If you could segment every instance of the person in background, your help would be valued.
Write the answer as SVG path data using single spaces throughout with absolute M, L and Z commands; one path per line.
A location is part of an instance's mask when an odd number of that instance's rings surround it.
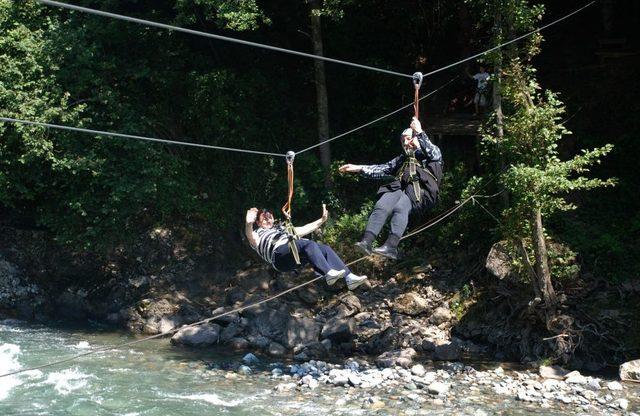
M 473 102 L 475 106 L 475 113 L 472 115 L 476 116 L 480 114 L 481 110 L 484 111 L 489 102 L 489 84 L 490 74 L 486 70 L 486 68 L 481 64 L 478 71 L 475 75 L 471 75 L 467 71 L 467 75 L 471 78 L 476 81 L 476 90 Z

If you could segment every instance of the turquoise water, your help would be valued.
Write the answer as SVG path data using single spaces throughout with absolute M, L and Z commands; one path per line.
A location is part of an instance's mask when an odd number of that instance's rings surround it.
M 172 348 L 166 340 L 154 340 L 120 351 L 104 352 L 59 366 L 0 379 L 0 415 L 164 415 L 175 414 L 186 415 L 221 414 L 247 415 L 252 414 L 281 414 L 275 410 L 270 386 L 258 384 L 261 377 L 239 379 L 227 379 L 231 373 L 209 371 L 204 361 L 240 360 L 240 356 L 184 350 Z M 113 332 L 81 331 L 48 328 L 6 321 L 0 324 L 0 373 L 32 366 L 84 352 L 88 349 L 125 341 L 128 337 Z M 297 405 L 295 413 L 307 413 L 303 406 Z
M 481 386 L 471 393 L 469 385 L 458 385 L 453 390 L 453 395 L 443 401 L 422 392 L 409 391 L 401 387 L 379 389 L 374 391 L 325 385 L 313 390 L 275 392 L 274 387 L 281 383 L 295 380 L 272 379 L 269 362 L 265 362 L 249 376 L 214 368 L 240 362 L 243 354 L 221 350 L 189 350 L 172 347 L 167 340 L 152 340 L 121 350 L 103 352 L 52 368 L 0 378 L 0 415 L 126 415 L 130 416 L 179 415 L 346 415 L 387 414 L 395 415 L 460 414 L 480 416 L 490 414 L 610 414 L 613 409 L 602 408 L 586 411 L 570 406 L 555 405 L 547 410 L 538 405 L 518 401 L 511 397 L 500 396 Z M 0 374 L 19 369 L 39 365 L 105 346 L 133 339 L 125 334 L 96 328 L 72 329 L 65 327 L 47 327 L 12 321 L 0 321 Z M 374 394 L 386 404 L 380 409 L 372 408 L 370 398 Z M 637 411 L 639 390 L 629 391 L 633 410 Z M 420 400 L 410 399 L 418 395 Z

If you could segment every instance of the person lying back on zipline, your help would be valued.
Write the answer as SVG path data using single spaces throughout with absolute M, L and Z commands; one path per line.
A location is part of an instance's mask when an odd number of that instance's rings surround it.
M 378 193 L 378 200 L 370 217 L 362 240 L 355 245 L 367 255 L 374 253 L 396 260 L 398 256 L 398 244 L 407 227 L 409 214 L 422 214 L 435 205 L 438 199 L 439 185 L 441 181 L 443 163 L 440 149 L 430 141 L 417 119 L 413 118 L 409 128 L 403 131 L 401 137 L 401 143 L 403 147 L 403 153 L 385 164 L 373 165 L 361 165 L 345 164 L 339 168 L 340 172 L 359 173 L 365 177 L 376 179 L 391 178 L 391 182 L 379 188 Z M 378 235 L 389 216 L 391 216 L 391 231 L 385 243 L 380 248 L 372 249 L 372 244 Z
M 300 264 L 298 264 L 290 246 L 289 235 L 283 226 L 274 223 L 274 216 L 269 210 L 252 208 L 246 212 L 246 219 L 245 234 L 252 248 L 268 263 L 276 270 L 282 272 L 291 271 L 310 263 L 318 276 L 324 276 L 328 285 L 332 285 L 344 276 L 348 289 L 352 290 L 366 281 L 367 276 L 360 276 L 353 274 L 331 247 L 305 238 L 296 239 L 291 241 L 295 246 L 299 255 Z M 317 230 L 328 219 L 328 211 L 323 203 L 323 214 L 320 219 L 300 227 L 295 227 L 295 232 L 300 238 Z

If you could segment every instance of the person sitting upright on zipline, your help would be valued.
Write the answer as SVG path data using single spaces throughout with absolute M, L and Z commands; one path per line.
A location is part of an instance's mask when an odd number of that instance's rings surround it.
M 310 263 L 318 276 L 324 276 L 328 285 L 332 285 L 344 276 L 348 289 L 353 290 L 366 281 L 367 276 L 354 275 L 330 246 L 301 237 L 311 233 L 318 229 L 328 219 L 328 211 L 323 203 L 323 214 L 320 219 L 300 227 L 295 227 L 295 233 L 301 238 L 290 240 L 290 236 L 284 227 L 278 224 L 274 224 L 274 216 L 269 210 L 252 208 L 247 211 L 246 218 L 245 234 L 252 248 L 268 263 L 276 270 L 282 272 L 289 272 Z M 295 252 L 299 255 L 300 264 L 296 261 L 296 257 L 290 244 L 295 244 Z
M 401 141 L 404 152 L 392 160 L 384 164 L 374 165 L 363 165 L 345 164 L 339 168 L 340 172 L 359 173 L 365 177 L 376 179 L 391 178 L 391 182 L 379 188 L 378 193 L 378 200 L 369 218 L 363 239 L 355 244 L 360 250 L 368 255 L 375 253 L 395 260 L 398 256 L 398 244 L 407 227 L 409 214 L 423 213 L 434 206 L 438 200 L 439 185 L 442 179 L 443 162 L 440 149 L 430 141 L 417 119 L 413 118 L 409 128 L 402 132 Z M 391 231 L 385 243 L 380 248 L 372 249 L 372 244 L 378 235 L 390 215 Z

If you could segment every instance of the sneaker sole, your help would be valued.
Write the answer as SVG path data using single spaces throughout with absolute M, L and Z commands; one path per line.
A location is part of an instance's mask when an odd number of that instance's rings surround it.
M 354 244 L 354 245 L 359 252 L 364 255 L 369 256 L 373 254 L 373 252 L 357 244 Z
M 331 286 L 331 285 L 335 284 L 338 280 L 342 278 L 346 275 L 346 271 L 345 271 L 334 277 L 330 278 L 325 278 L 327 284 Z
M 347 286 L 349 290 L 353 290 L 355 289 L 366 282 L 369 279 L 362 279 L 364 280 L 355 283 L 349 284 L 347 284 Z
M 393 256 L 386 253 L 384 253 L 376 252 L 374 249 L 373 254 L 390 259 L 395 260 L 399 259 L 398 258 L 397 256 Z

